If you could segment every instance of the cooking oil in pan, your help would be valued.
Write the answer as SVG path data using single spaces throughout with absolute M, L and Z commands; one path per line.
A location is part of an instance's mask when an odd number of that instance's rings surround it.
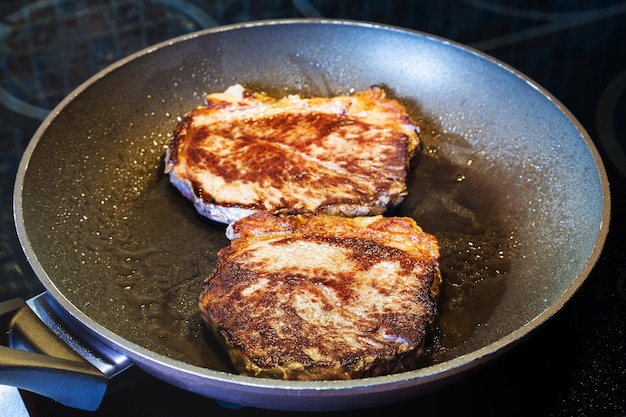
M 152 136 L 139 139 L 129 136 L 128 143 L 114 146 L 125 149 L 154 149 L 133 156 L 129 169 L 103 177 L 98 168 L 86 165 L 79 168 L 91 200 L 98 203 L 97 210 L 87 209 L 82 203 L 76 210 L 84 209 L 88 220 L 80 221 L 80 215 L 69 218 L 57 227 L 76 231 L 71 238 L 85 255 L 77 265 L 65 265 L 72 261 L 62 253 L 51 255 L 51 268 L 63 268 L 62 279 L 56 282 L 68 299 L 96 321 L 119 336 L 155 352 L 193 364 L 219 370 L 228 370 L 229 366 L 223 352 L 208 334 L 199 317 L 197 301 L 203 288 L 202 280 L 212 272 L 218 250 L 228 244 L 223 226 L 201 217 L 188 202 L 172 187 L 163 171 L 162 143 Z M 504 218 L 505 209 L 499 206 L 498 187 L 475 167 L 481 162 L 472 152 L 472 148 L 461 136 L 449 134 L 443 138 L 428 122 L 421 121 L 424 145 L 423 154 L 410 174 L 408 195 L 400 207 L 388 214 L 412 216 L 425 231 L 436 235 L 440 242 L 443 284 L 439 302 L 439 314 L 426 350 L 424 365 L 443 361 L 458 354 L 480 326 L 487 322 L 505 290 L 512 239 Z
M 501 200 L 506 190 L 502 189 L 500 182 L 482 173 L 478 166 L 481 160 L 462 136 L 448 133 L 443 134 L 426 121 L 421 121 L 423 128 L 420 135 L 423 142 L 423 151 L 411 173 L 408 184 L 409 193 L 398 210 L 399 214 L 413 217 L 422 228 L 438 238 L 441 249 L 440 265 L 443 279 L 438 306 L 439 313 L 428 342 L 423 360 L 424 365 L 441 362 L 455 357 L 463 353 L 464 343 L 470 339 L 481 326 L 487 323 L 494 309 L 499 303 L 506 288 L 506 277 L 510 267 L 510 258 L 515 238 L 505 220 L 508 209 Z

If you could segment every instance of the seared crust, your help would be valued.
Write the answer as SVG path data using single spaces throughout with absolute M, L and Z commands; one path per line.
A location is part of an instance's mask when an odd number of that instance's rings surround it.
M 237 371 L 244 374 L 274 378 L 302 380 L 345 379 L 399 372 L 415 368 L 423 347 L 425 334 L 436 313 L 436 301 L 441 281 L 438 262 L 439 246 L 434 236 L 424 233 L 410 218 L 388 218 L 380 216 L 348 218 L 323 215 L 274 216 L 266 213 L 258 213 L 230 225 L 228 231 L 232 245 L 219 251 L 215 272 L 205 280 L 206 288 L 200 298 L 199 305 L 204 321 L 226 348 Z
M 403 199 L 407 192 L 405 181 L 411 160 L 419 144 L 418 129 L 398 102 L 387 98 L 381 88 L 375 87 L 347 96 L 305 99 L 295 95 L 277 99 L 234 85 L 224 92 L 206 95 L 206 106 L 199 107 L 184 117 L 170 139 L 165 158 L 165 171 L 182 194 L 193 202 L 199 213 L 214 220 L 228 223 L 258 211 L 267 211 L 274 214 L 321 213 L 349 216 L 380 214 Z

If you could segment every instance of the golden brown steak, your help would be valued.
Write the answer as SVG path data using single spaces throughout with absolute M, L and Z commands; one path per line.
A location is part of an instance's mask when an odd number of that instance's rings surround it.
M 243 374 L 283 379 L 304 380 L 346 379 L 400 372 L 415 368 L 423 349 L 425 333 L 436 315 L 436 301 L 441 279 L 438 265 L 439 247 L 435 237 L 422 231 L 412 219 L 376 216 L 351 218 L 323 215 L 275 216 L 259 212 L 230 225 L 228 229 L 231 245 L 219 251 L 215 272 L 205 280 L 206 288 L 200 298 L 199 305 L 204 321 L 226 348 L 237 371 Z
M 169 142 L 165 158 L 165 172 L 170 174 L 170 180 L 182 194 L 192 201 L 199 213 L 214 220 L 229 223 L 257 211 L 268 211 L 272 213 L 324 213 L 350 216 L 380 214 L 389 206 L 399 203 L 407 193 L 405 182 L 410 160 L 419 144 L 418 129 L 399 102 L 385 98 L 384 90 L 374 87 L 352 95 L 329 98 L 302 98 L 294 94 L 278 100 L 235 84 L 224 92 L 206 95 L 206 105 L 193 110 L 179 124 Z

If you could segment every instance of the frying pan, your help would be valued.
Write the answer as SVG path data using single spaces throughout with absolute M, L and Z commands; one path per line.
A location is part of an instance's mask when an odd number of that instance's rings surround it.
M 25 254 L 47 291 L 42 296 L 68 327 L 90 346 L 103 346 L 146 372 L 172 384 L 217 400 L 257 407 L 305 411 L 335 410 L 375 406 L 423 394 L 490 360 L 515 345 L 553 316 L 581 285 L 598 258 L 607 233 L 610 214 L 608 181 L 600 159 L 586 131 L 564 106 L 529 78 L 491 57 L 447 40 L 414 31 L 370 23 L 313 19 L 256 22 L 216 28 L 177 38 L 134 54 L 92 77 L 58 105 L 38 128 L 25 153 L 17 178 L 14 199 L 16 226 Z M 211 272 L 219 249 L 227 244 L 223 226 L 201 217 L 167 181 L 162 162 L 167 137 L 183 114 L 202 103 L 202 93 L 220 91 L 235 83 L 278 97 L 291 94 L 327 96 L 348 93 L 378 84 L 404 105 L 421 128 L 422 155 L 408 178 L 409 196 L 387 215 L 409 215 L 441 241 L 443 284 L 438 315 L 420 368 L 411 372 L 347 381 L 281 381 L 237 375 L 200 321 L 196 305 L 203 278 Z

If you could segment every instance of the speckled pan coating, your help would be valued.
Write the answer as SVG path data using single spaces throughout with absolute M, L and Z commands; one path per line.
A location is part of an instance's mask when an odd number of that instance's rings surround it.
M 58 304 L 85 325 L 85 334 L 106 341 L 146 371 L 183 388 L 224 401 L 260 407 L 294 410 L 334 410 L 379 405 L 424 393 L 508 349 L 555 314 L 580 286 L 598 258 L 609 226 L 609 189 L 603 166 L 585 130 L 557 100 L 525 76 L 483 54 L 445 40 L 420 33 L 366 23 L 317 20 L 289 20 L 221 27 L 172 40 L 128 57 L 90 79 L 53 110 L 32 139 L 19 170 L 15 193 L 16 224 L 23 247 L 37 275 Z M 227 244 L 223 228 L 195 215 L 192 208 L 171 189 L 162 171 L 163 147 L 179 116 L 200 103 L 203 92 L 221 91 L 236 82 L 278 96 L 289 93 L 331 95 L 381 85 L 404 105 L 423 129 L 427 153 L 446 175 L 428 178 L 428 163 L 418 164 L 401 214 L 413 216 L 424 229 L 440 236 L 450 256 L 489 246 L 489 236 L 499 240 L 497 250 L 471 252 L 477 266 L 487 258 L 499 258 L 498 269 L 486 263 L 468 276 L 475 280 L 461 302 L 472 302 L 473 290 L 488 281 L 496 289 L 473 302 L 487 304 L 488 315 L 470 319 L 456 339 L 445 333 L 439 342 L 446 345 L 422 369 L 397 375 L 349 381 L 317 382 L 277 381 L 234 375 L 221 354 L 206 337 L 195 308 L 202 281 L 214 265 L 216 251 Z M 452 299 L 442 303 L 440 330 L 460 328 Z M 463 262 L 448 264 L 443 280 L 452 281 Z M 488 236 L 480 245 L 470 239 L 472 235 Z M 480 191 L 480 202 L 470 199 Z

